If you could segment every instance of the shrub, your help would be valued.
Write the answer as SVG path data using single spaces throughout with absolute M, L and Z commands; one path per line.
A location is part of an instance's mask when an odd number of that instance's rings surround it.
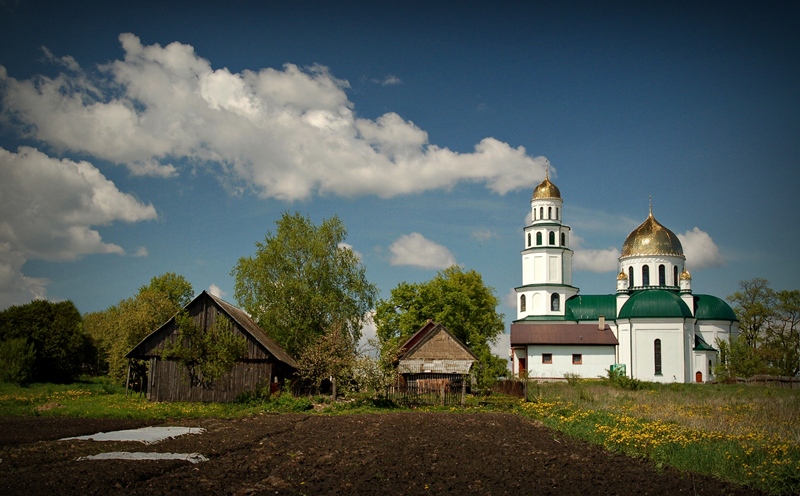
M 0 341 L 0 381 L 9 382 L 18 384 L 28 382 L 32 377 L 35 354 L 34 346 L 24 338 L 17 338 L 4 341 Z

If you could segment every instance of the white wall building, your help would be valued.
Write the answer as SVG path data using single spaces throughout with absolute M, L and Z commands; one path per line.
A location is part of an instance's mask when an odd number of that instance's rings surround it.
M 559 189 L 547 177 L 535 189 L 531 200 L 532 222 L 524 228 L 522 259 L 522 285 L 517 288 L 517 318 L 511 326 L 512 370 L 516 374 L 538 379 L 561 379 L 566 373 L 588 378 L 605 376 L 611 367 L 623 367 L 627 375 L 637 379 L 656 382 L 706 382 L 712 379 L 718 351 L 712 346 L 719 340 L 729 340 L 738 334 L 738 321 L 731 307 L 722 299 L 709 295 L 693 294 L 681 243 L 675 234 L 657 221 L 651 211 L 645 221 L 628 235 L 622 246 L 615 294 L 599 295 L 579 295 L 579 288 L 572 285 L 572 251 L 569 247 L 570 227 L 562 223 L 563 203 Z

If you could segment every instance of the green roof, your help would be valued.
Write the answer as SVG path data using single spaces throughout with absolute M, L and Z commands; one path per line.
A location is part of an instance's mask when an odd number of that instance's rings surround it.
M 565 313 L 566 318 L 578 321 L 585 320 L 592 321 L 597 320 L 601 315 L 610 320 L 616 319 L 617 312 L 616 305 L 616 297 L 613 295 L 576 295 L 566 300 Z
M 695 315 L 698 320 L 713 320 L 738 321 L 735 313 L 728 303 L 717 297 L 709 295 L 698 294 L 694 295 Z
M 689 308 L 676 292 L 668 290 L 658 289 L 646 289 L 648 290 L 635 291 L 624 305 L 620 311 L 619 318 L 691 318 L 692 314 Z
M 707 343 L 705 341 L 700 335 L 696 334 L 695 337 L 695 344 L 694 351 L 717 351 L 711 346 Z

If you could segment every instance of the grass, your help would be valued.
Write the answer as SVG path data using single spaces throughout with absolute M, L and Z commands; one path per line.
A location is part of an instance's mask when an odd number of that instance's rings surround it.
M 672 385 L 640 384 L 636 390 L 618 388 L 604 382 L 575 380 L 567 384 L 529 384 L 527 401 L 500 395 L 468 398 L 465 406 L 439 406 L 419 407 L 418 411 L 445 412 L 505 411 L 537 419 L 550 428 L 634 456 L 651 458 L 655 463 L 743 484 L 775 494 L 800 494 L 800 391 L 753 386 L 676 384 Z M 408 410 L 389 401 L 379 401 L 363 395 L 354 395 L 333 403 L 324 397 L 298 398 L 285 394 L 231 404 L 195 403 L 152 403 L 136 393 L 125 398 L 124 389 L 98 379 L 65 385 L 39 384 L 20 386 L 0 383 L 0 416 L 51 416 L 162 419 L 210 417 L 231 418 L 266 412 L 303 412 L 327 414 L 364 414 Z

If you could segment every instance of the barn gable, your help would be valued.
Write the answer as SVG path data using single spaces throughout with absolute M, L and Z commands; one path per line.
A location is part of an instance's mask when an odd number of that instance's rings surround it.
M 155 401 L 233 401 L 242 392 L 254 390 L 259 384 L 272 383 L 279 384 L 291 376 L 297 368 L 297 363 L 283 348 L 265 334 L 244 311 L 215 296 L 204 291 L 185 307 L 185 311 L 205 331 L 214 325 L 219 315 L 227 316 L 234 322 L 233 333 L 246 339 L 246 352 L 230 373 L 215 381 L 210 387 L 204 388 L 190 384 L 186 370 L 177 361 L 161 359 L 166 345 L 175 341 L 178 335 L 175 316 L 147 336 L 125 356 L 130 359 L 149 360 L 149 372 L 147 380 L 148 399 Z
M 429 321 L 413 336 L 403 345 L 401 354 L 399 358 L 398 372 L 402 374 L 427 374 L 436 373 L 443 374 L 469 374 L 472 364 L 478 359 L 471 350 L 440 324 Z

